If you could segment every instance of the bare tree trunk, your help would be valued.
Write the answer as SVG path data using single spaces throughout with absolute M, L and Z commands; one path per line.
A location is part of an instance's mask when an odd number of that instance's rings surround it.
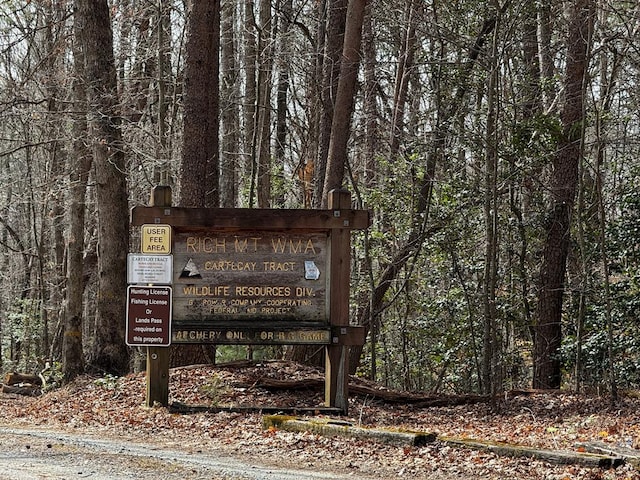
M 324 51 L 322 55 L 322 78 L 320 94 L 321 110 L 318 128 L 318 154 L 314 164 L 316 181 L 311 205 L 318 209 L 327 200 L 323 200 L 323 193 L 333 118 L 341 66 L 348 0 L 325 0 L 326 16 L 326 29 L 322 29 L 324 45 Z
M 188 32 L 185 59 L 184 115 L 183 156 L 180 182 L 181 190 L 181 207 L 219 207 L 219 91 L 220 3 L 203 0 L 195 0 L 188 18 Z M 171 348 L 171 365 L 176 366 L 197 363 L 215 363 L 215 346 L 185 345 Z
M 496 135 L 498 119 L 497 99 L 498 77 L 499 68 L 498 63 L 497 26 L 494 30 L 490 56 L 487 62 L 489 69 L 489 84 L 487 88 L 487 101 L 488 107 L 487 118 L 485 164 L 485 197 L 484 206 L 486 239 L 483 296 L 484 311 L 483 350 L 481 391 L 485 394 L 492 394 L 492 398 L 497 394 L 499 373 L 496 368 L 495 363 L 498 354 L 497 315 L 496 300 L 498 261 L 497 255 L 498 245 L 498 196 L 497 192 L 498 160 L 498 140 Z
M 537 35 L 538 29 L 538 1 L 528 0 L 526 4 L 524 27 L 523 54 L 526 70 L 526 78 L 523 86 L 522 115 L 522 124 L 531 125 L 543 111 L 543 101 L 541 84 L 542 72 L 541 74 L 540 50 Z M 520 188 L 520 202 L 516 200 L 515 195 L 511 195 L 510 206 L 513 213 L 518 220 L 518 229 L 520 244 L 518 256 L 518 273 L 521 284 L 520 290 L 524 309 L 524 325 L 531 325 L 532 309 L 529 299 L 530 291 L 530 276 L 527 266 L 527 257 L 529 253 L 529 237 L 526 226 L 530 221 L 529 216 L 530 206 L 537 194 L 534 189 L 527 187 L 533 184 L 542 173 L 542 169 L 534 166 L 533 173 L 524 178 L 523 184 L 515 188 Z M 532 136 L 535 131 L 532 127 L 529 131 Z
M 539 41 L 539 51 L 540 73 L 543 87 L 542 92 L 542 100 L 545 109 L 549 109 L 553 100 L 552 96 L 553 92 L 554 76 L 555 70 L 552 49 L 552 36 L 551 21 L 554 11 L 558 8 L 555 1 L 547 1 L 543 2 L 537 2 L 539 23 L 538 31 Z
M 70 381 L 84 372 L 83 341 L 82 337 L 83 323 L 83 315 L 84 271 L 83 267 L 85 212 L 85 202 L 88 177 L 92 159 L 84 141 L 87 136 L 86 116 L 77 112 L 72 119 L 73 148 L 67 168 L 69 173 L 70 187 L 69 203 L 67 211 L 68 232 L 67 281 L 65 309 L 65 323 L 62 344 L 63 370 L 65 381 Z M 80 112 L 86 111 L 87 105 L 85 86 L 84 57 L 82 49 L 75 40 L 73 44 L 74 64 L 74 78 L 73 87 L 75 111 Z M 74 20 L 75 38 L 80 38 L 78 16 Z
M 271 201 L 271 144 L 270 140 L 272 75 L 273 58 L 272 53 L 272 40 L 271 36 L 272 28 L 271 3 L 263 0 L 260 4 L 260 25 L 258 31 L 258 88 L 256 138 L 258 142 L 257 149 L 257 199 L 259 208 L 269 208 Z
M 407 7 L 407 19 L 408 27 L 402 38 L 395 79 L 393 113 L 391 128 L 390 151 L 390 160 L 395 162 L 395 158 L 399 153 L 401 141 L 404 134 L 404 124 L 405 110 L 410 77 L 413 67 L 416 44 L 416 27 L 419 17 L 417 11 L 419 0 L 409 0 Z
M 377 79 L 376 70 L 377 65 L 372 10 L 373 2 L 368 2 L 365 13 L 365 20 L 363 26 L 363 43 L 364 97 L 363 102 L 364 106 L 366 139 L 364 157 L 365 157 L 364 174 L 364 185 L 366 189 L 370 188 L 375 184 L 376 170 L 376 165 L 375 156 L 378 151 L 379 146 L 378 137 L 379 133 L 377 100 L 379 83 Z
M 43 353 L 51 348 L 50 323 L 57 324 L 61 313 L 57 306 L 61 304 L 64 291 L 64 254 L 65 250 L 64 233 L 64 195 L 62 179 L 64 175 L 64 162 L 63 143 L 59 140 L 62 136 L 62 127 L 57 119 L 61 109 L 60 95 L 62 79 L 57 70 L 62 60 L 58 45 L 64 34 L 62 26 L 65 13 L 62 3 L 58 0 L 45 5 L 45 32 L 47 52 L 43 67 L 45 75 L 44 86 L 47 96 L 47 110 L 51 116 L 48 136 L 52 139 L 49 148 L 51 184 L 58 186 L 51 189 L 46 204 L 48 212 L 42 211 L 43 230 L 47 228 L 44 224 L 48 218 L 51 223 L 49 235 L 53 245 L 52 251 L 42 246 L 43 255 L 40 259 L 40 268 L 42 272 L 41 289 L 41 316 L 42 320 L 41 347 Z M 49 258 L 53 253 L 53 259 Z
M 244 142 L 245 170 L 248 174 L 249 182 L 248 206 L 252 208 L 255 203 L 257 175 L 257 144 L 256 140 L 257 104 L 258 91 L 257 87 L 256 68 L 258 55 L 257 46 L 257 40 L 258 32 L 254 9 L 255 5 L 253 0 L 244 0 L 244 36 L 243 40 L 244 48 L 243 62 L 245 77 L 245 84 L 243 108 L 244 126 Z
M 112 33 L 107 1 L 76 0 L 77 10 L 85 59 L 85 70 L 88 87 L 90 137 L 93 150 L 96 179 L 96 196 L 98 212 L 98 256 L 99 290 L 97 305 L 96 334 L 90 358 L 91 369 L 118 374 L 129 372 L 129 357 L 124 338 L 125 328 L 124 316 L 126 300 L 126 258 L 129 232 L 126 175 L 126 168 L 120 130 Z
M 237 17 L 235 0 L 226 0 L 222 2 L 221 23 L 221 49 L 222 53 L 221 62 L 222 75 L 221 94 L 221 113 L 222 133 L 220 182 L 221 188 L 221 207 L 233 207 L 237 206 L 239 191 L 238 187 L 239 161 L 238 148 L 240 144 L 239 105 L 240 101 L 239 88 L 239 74 L 236 62 L 235 40 L 234 25 Z
M 184 115 L 183 155 L 180 187 L 180 202 L 182 206 L 201 207 L 218 207 L 219 203 L 219 81 L 220 3 L 203 0 L 195 0 L 192 5 L 192 9 L 189 13 L 185 58 Z
M 611 62 L 605 51 L 600 51 L 600 86 L 601 98 L 599 104 L 599 112 L 595 117 L 596 163 L 595 182 L 598 212 L 598 241 L 602 265 L 604 293 L 603 291 L 605 309 L 604 312 L 607 330 L 607 351 L 608 363 L 607 367 L 609 379 L 610 399 L 612 407 L 618 402 L 618 383 L 615 362 L 616 358 L 614 344 L 615 340 L 614 333 L 613 307 L 612 300 L 609 256 L 607 250 L 606 236 L 608 221 L 605 205 L 604 190 L 606 155 L 608 140 L 606 133 L 607 118 L 611 118 L 611 105 L 620 69 L 620 58 L 627 51 L 619 53 L 614 47 Z
M 546 239 L 540 276 L 540 284 L 538 304 L 537 321 L 534 327 L 534 371 L 533 384 L 534 388 L 561 388 L 561 372 L 560 351 L 562 336 L 561 320 L 567 260 L 571 236 L 570 230 L 572 213 L 578 181 L 578 166 L 582 153 L 582 138 L 584 115 L 585 82 L 591 33 L 593 10 L 592 0 L 578 0 L 571 4 L 567 50 L 567 63 L 564 80 L 565 96 L 564 106 L 561 116 L 563 127 L 563 137 L 559 142 L 553 162 L 553 170 L 551 184 L 551 209 L 548 216 Z
M 376 72 L 376 51 L 375 47 L 372 8 L 372 2 L 367 4 L 363 26 L 363 47 L 364 93 L 363 106 L 365 114 L 365 132 L 366 136 L 364 152 L 364 163 L 363 167 L 364 187 L 368 191 L 376 185 L 376 177 L 377 171 L 375 158 L 378 148 L 379 123 L 378 119 L 377 96 L 378 84 Z M 375 287 L 373 272 L 369 230 L 365 230 L 364 235 L 364 260 L 361 264 L 361 276 L 367 279 L 370 288 L 369 291 L 363 291 L 356 303 L 358 307 L 357 318 L 361 318 L 364 306 L 370 303 L 371 297 L 369 293 L 373 291 Z M 371 359 L 370 364 L 371 380 L 376 381 L 378 376 L 377 367 L 377 352 L 379 337 L 379 322 L 377 318 L 373 318 L 371 322 L 370 339 L 370 353 Z M 363 207 L 362 201 L 358 196 L 359 208 Z
M 289 74 L 289 60 L 291 57 L 291 50 L 288 46 L 291 44 L 290 31 L 292 22 L 293 10 L 293 4 L 292 0 L 285 0 L 281 6 L 280 25 L 280 51 L 276 60 L 277 64 L 278 74 L 276 101 L 276 134 L 274 150 L 275 165 L 274 168 L 274 174 L 278 179 L 274 200 L 277 205 L 283 206 L 285 203 L 285 176 L 286 150 L 288 134 L 287 118 L 288 104 L 288 91 L 290 83 Z
M 170 171 L 171 173 L 169 146 L 168 99 L 168 82 L 171 70 L 171 53 L 170 49 L 171 29 L 170 6 L 168 0 L 159 0 L 158 4 L 156 28 L 157 46 L 157 101 L 158 105 L 157 120 L 157 132 L 158 138 L 156 150 L 156 158 L 157 164 L 154 170 L 154 180 L 156 185 L 171 185 Z
M 365 7 L 368 0 L 351 0 L 348 7 L 342 58 L 335 107 L 331 129 L 331 136 L 323 189 L 322 202 L 324 208 L 327 204 L 328 193 L 332 190 L 341 188 L 347 163 L 347 145 L 350 134 L 350 124 L 355 101 L 357 76 L 359 67 L 360 54 Z

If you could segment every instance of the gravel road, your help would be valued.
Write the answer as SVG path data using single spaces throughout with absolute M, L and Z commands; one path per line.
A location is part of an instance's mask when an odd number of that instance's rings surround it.
M 0 479 L 5 480 L 33 480 L 48 479 L 67 480 L 78 479 L 107 480 L 247 480 L 318 480 L 365 479 L 363 477 L 302 470 L 282 469 L 256 464 L 214 452 L 192 451 L 169 449 L 152 444 L 136 443 L 125 440 L 101 439 L 84 435 L 33 429 L 21 429 L 0 427 Z

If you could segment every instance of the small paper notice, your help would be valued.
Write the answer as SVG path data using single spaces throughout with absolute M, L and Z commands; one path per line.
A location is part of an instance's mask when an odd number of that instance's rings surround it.
M 305 268 L 305 279 L 310 280 L 317 280 L 320 276 L 320 272 L 314 261 L 306 261 L 304 262 Z

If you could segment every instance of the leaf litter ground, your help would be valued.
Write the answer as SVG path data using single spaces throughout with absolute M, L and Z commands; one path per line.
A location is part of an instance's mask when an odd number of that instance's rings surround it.
M 0 398 L 4 424 L 50 428 L 152 442 L 163 448 L 216 449 L 268 465 L 337 472 L 362 478 L 465 479 L 497 479 L 594 480 L 617 479 L 640 480 L 640 473 L 628 464 L 609 470 L 571 465 L 553 465 L 539 460 L 502 457 L 489 452 L 457 448 L 438 442 L 421 447 L 396 447 L 363 440 L 263 429 L 261 412 L 224 411 L 177 414 L 163 407 L 148 408 L 144 407 L 145 387 L 144 372 L 120 378 L 101 378 L 83 377 L 64 387 L 34 398 L 3 394 Z M 567 393 L 539 393 L 523 392 L 500 399 L 497 412 L 489 404 L 480 402 L 459 405 L 419 408 L 410 403 L 386 403 L 373 395 L 351 395 L 348 420 L 357 426 L 432 432 L 442 436 L 475 439 L 557 450 L 580 451 L 582 443 L 597 442 L 634 449 L 640 447 L 640 399 L 632 395 L 624 396 L 614 409 L 610 407 L 608 398 Z M 287 362 L 265 362 L 171 369 L 170 378 L 170 402 L 199 406 L 316 408 L 323 404 L 323 392 L 315 387 L 324 376 L 319 370 Z M 260 387 L 266 380 L 296 381 L 296 389 Z M 368 383 L 369 390 L 382 389 L 377 385 Z M 307 381 L 310 388 L 301 388 Z

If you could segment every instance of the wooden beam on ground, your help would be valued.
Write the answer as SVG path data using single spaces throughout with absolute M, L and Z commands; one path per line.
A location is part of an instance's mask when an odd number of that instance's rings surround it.
M 266 415 L 263 420 L 264 429 L 275 428 L 295 432 L 310 432 L 325 436 L 337 436 L 351 438 L 364 439 L 395 446 L 422 446 L 434 442 L 438 436 L 434 433 L 416 432 L 389 429 L 365 428 L 355 426 L 348 422 L 326 418 L 299 419 L 284 415 Z
M 398 446 L 409 446 L 418 447 L 437 442 L 442 445 L 458 448 L 465 448 L 493 453 L 500 456 L 520 458 L 532 458 L 554 464 L 567 465 L 571 464 L 595 468 L 615 468 L 625 463 L 625 458 L 610 448 L 605 454 L 600 454 L 561 450 L 551 450 L 520 445 L 461 438 L 438 436 L 434 433 L 374 428 L 364 428 L 355 426 L 349 422 L 327 418 L 301 418 L 284 415 L 266 415 L 263 419 L 263 428 L 268 429 L 273 428 L 293 432 L 309 432 L 327 436 L 337 436 L 367 440 Z
M 586 451 L 586 452 L 623 458 L 626 463 L 632 464 L 636 469 L 640 468 L 640 452 L 638 449 L 609 444 L 602 442 L 592 441 L 594 442 L 589 442 L 579 443 L 578 446 Z
M 169 407 L 170 413 L 185 414 L 210 413 L 219 413 L 223 412 L 232 413 L 249 413 L 303 415 L 338 415 L 342 412 L 338 409 L 319 406 L 317 407 L 276 406 L 251 405 L 239 406 L 219 406 L 197 405 L 190 405 L 179 402 L 172 402 Z
M 554 450 L 537 448 L 520 445 L 469 439 L 446 437 L 439 437 L 439 441 L 454 447 L 471 449 L 491 452 L 501 456 L 531 458 L 554 464 L 565 465 L 571 464 L 576 465 L 581 465 L 586 467 L 609 468 L 616 468 L 624 463 L 624 459 L 617 456 L 604 455 L 563 450 Z

